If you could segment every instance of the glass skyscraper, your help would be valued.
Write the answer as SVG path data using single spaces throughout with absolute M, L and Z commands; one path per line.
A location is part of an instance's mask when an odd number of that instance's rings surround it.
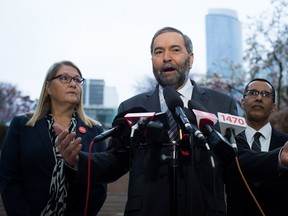
M 237 64 L 242 63 L 243 52 L 242 47 L 242 28 L 241 23 L 238 19 L 236 11 L 228 9 L 210 9 L 205 19 L 206 23 L 206 44 L 207 66 L 207 74 L 208 76 L 216 73 L 228 78 L 231 77 L 231 71 L 230 66 L 233 64 Z

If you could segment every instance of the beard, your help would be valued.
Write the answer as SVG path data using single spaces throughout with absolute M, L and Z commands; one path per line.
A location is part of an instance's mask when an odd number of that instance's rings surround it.
M 163 88 L 167 86 L 170 86 L 176 89 L 177 89 L 184 84 L 185 81 L 188 77 L 189 72 L 190 68 L 190 58 L 188 57 L 185 61 L 183 65 L 177 65 L 170 62 L 168 63 L 164 63 L 162 67 L 158 69 L 153 66 L 153 73 L 157 81 Z M 169 74 L 164 71 L 168 71 L 170 70 L 176 70 L 176 73 L 173 73 Z

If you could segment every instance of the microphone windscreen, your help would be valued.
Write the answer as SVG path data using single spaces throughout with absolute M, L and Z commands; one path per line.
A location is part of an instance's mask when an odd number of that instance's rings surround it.
M 203 131 L 205 130 L 205 126 L 208 125 L 210 125 L 212 127 L 214 124 L 215 123 L 211 120 L 207 118 L 203 118 L 199 120 L 199 129 Z
M 173 87 L 169 86 L 168 86 L 163 89 L 163 95 L 168 108 L 171 112 L 175 112 L 175 108 L 178 107 L 179 107 L 183 108 L 184 106 L 183 102 L 179 95 L 179 94 Z
M 188 103 L 188 107 L 191 111 L 192 110 L 194 109 L 203 111 L 208 112 L 208 110 L 202 105 L 198 102 L 194 100 L 189 100 Z
M 117 133 L 113 136 L 118 136 L 120 135 L 124 137 L 126 137 L 130 135 L 131 129 L 130 125 L 128 123 L 125 119 L 126 118 L 120 117 L 116 119 L 112 122 L 112 128 L 118 127 L 116 128 L 118 128 Z

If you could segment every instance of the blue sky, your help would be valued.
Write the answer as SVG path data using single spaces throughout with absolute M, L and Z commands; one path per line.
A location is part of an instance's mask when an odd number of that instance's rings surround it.
M 1 60 L 0 69 L 1 76 L 0 81 L 16 85 L 25 95 L 29 95 L 34 99 L 38 97 L 46 71 L 56 61 L 65 59 L 73 61 L 81 70 L 85 78 L 98 79 L 104 79 L 106 85 L 116 87 L 119 98 L 119 102 L 135 94 L 133 87 L 135 82 L 141 80 L 145 75 L 152 76 L 152 70 L 149 46 L 153 35 L 157 30 L 165 26 L 172 26 L 179 29 L 191 37 L 194 47 L 194 63 L 191 74 L 206 71 L 205 32 L 205 16 L 211 8 L 224 8 L 236 10 L 244 29 L 247 15 L 254 16 L 267 9 L 270 4 L 270 0 L 243 0 L 239 1 L 231 0 L 204 0 L 200 1 L 190 0 L 146 0 L 141 2 L 133 0 L 107 0 L 103 1 L 89 0 L 51 0 L 47 1 L 31 0 L 10 0 L 0 2 L 0 56 Z

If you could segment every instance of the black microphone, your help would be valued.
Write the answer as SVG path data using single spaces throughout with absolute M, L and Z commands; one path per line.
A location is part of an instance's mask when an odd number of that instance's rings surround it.
M 112 122 L 112 128 L 106 131 L 105 131 L 93 138 L 93 142 L 99 142 L 106 139 L 107 138 L 113 136 L 121 136 L 119 135 L 126 137 L 124 136 L 129 136 L 131 129 L 129 125 L 125 119 L 126 118 L 119 118 Z
M 108 130 L 103 132 L 92 139 L 93 142 L 99 142 L 109 137 L 113 137 L 117 136 L 128 137 L 131 131 L 131 128 L 129 124 L 125 119 L 124 116 L 129 113 L 144 112 L 147 110 L 142 107 L 135 107 L 122 112 L 117 114 L 114 119 L 112 123 L 112 128 Z
M 183 110 L 184 105 L 182 100 L 179 95 L 174 88 L 168 86 L 163 89 L 163 93 L 165 101 L 167 105 L 167 106 L 171 112 L 176 114 L 176 115 L 180 120 L 190 135 L 193 134 L 193 129 L 190 123 Z
M 149 143 L 156 143 L 160 142 L 163 129 L 163 123 L 159 121 L 151 121 L 147 124 L 146 131 L 146 142 Z
M 230 142 L 231 146 L 233 149 L 235 156 L 238 156 L 238 150 L 235 138 L 235 130 L 234 132 L 233 128 L 228 128 L 225 130 L 225 134 L 224 137 Z

